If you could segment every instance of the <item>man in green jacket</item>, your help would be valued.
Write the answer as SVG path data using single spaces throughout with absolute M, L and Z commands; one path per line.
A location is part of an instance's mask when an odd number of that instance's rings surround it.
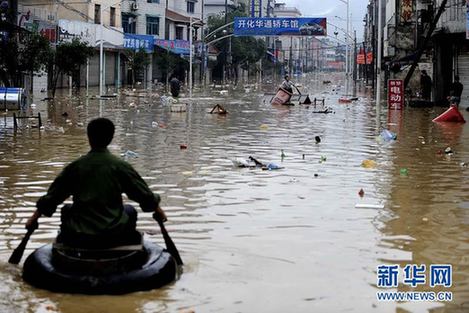
M 50 186 L 47 193 L 38 200 L 36 205 L 37 209 L 25 224 L 27 228 L 32 226 L 41 215 L 52 216 L 59 205 L 69 197 L 73 196 L 73 204 L 64 206 L 61 211 L 61 231 L 57 240 L 71 246 L 100 247 L 110 247 L 128 243 L 135 234 L 137 212 L 132 206 L 123 204 L 122 193 L 126 194 L 128 198 L 138 203 L 144 212 L 156 212 L 157 217 L 162 221 L 166 221 L 165 212 L 159 207 L 160 197 L 152 192 L 138 173 L 125 161 L 113 155 L 108 151 L 107 147 L 112 141 L 114 133 L 114 124 L 107 118 L 98 118 L 91 121 L 87 127 L 87 133 L 91 150 L 85 155 L 66 166 Z

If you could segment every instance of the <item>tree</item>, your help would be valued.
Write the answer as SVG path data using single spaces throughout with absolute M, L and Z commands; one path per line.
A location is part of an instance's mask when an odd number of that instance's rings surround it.
M 62 73 L 73 77 L 71 78 L 78 76 L 82 65 L 86 64 L 88 58 L 94 54 L 94 49 L 78 39 L 79 38 L 75 38 L 70 42 L 63 42 L 57 45 L 55 52 L 51 54 L 50 60 L 52 71 L 52 82 L 52 97 L 55 97 L 55 93 L 58 79 Z
M 124 54 L 125 54 L 129 68 L 132 72 L 132 86 L 133 86 L 136 80 L 137 76 L 142 74 L 143 70 L 150 64 L 150 61 L 147 53 L 144 49 L 140 49 L 137 51 L 131 49 L 127 49 Z
M 19 32 L 19 42 L 10 38 L 3 39 L 0 55 L 0 64 L 1 80 L 5 86 L 21 86 L 22 82 L 23 74 L 27 73 L 32 76 L 32 73 L 41 70 L 45 68 L 50 58 L 52 51 L 48 40 L 36 32 L 28 32 L 24 30 Z
M 262 58 L 263 58 L 267 51 L 267 47 L 264 40 L 251 37 L 231 37 L 231 42 L 232 70 L 235 76 L 236 82 L 238 78 L 237 68 L 240 66 L 244 69 L 249 69 L 249 65 L 257 62 Z M 208 23 L 208 31 L 209 33 L 224 25 L 225 25 L 225 15 L 209 16 Z M 236 9 L 228 13 L 227 20 L 228 22 L 232 22 L 235 17 L 247 16 L 245 5 L 241 3 Z M 214 44 L 219 51 L 227 51 L 228 39 L 219 41 Z M 221 67 L 224 62 L 225 64 L 225 55 L 219 55 L 217 67 Z M 229 32 L 233 33 L 233 25 L 226 28 Z M 222 32 L 220 31 L 216 36 L 221 37 Z
M 162 81 L 167 81 L 172 74 L 176 75 L 180 80 L 184 80 L 185 76 L 185 72 L 189 70 L 189 63 L 186 59 L 182 58 L 178 55 L 170 52 L 165 49 L 157 47 L 155 51 L 155 60 L 156 64 L 162 73 Z

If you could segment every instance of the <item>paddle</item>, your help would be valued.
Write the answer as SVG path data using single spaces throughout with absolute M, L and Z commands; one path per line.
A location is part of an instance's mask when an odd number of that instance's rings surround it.
M 25 249 L 30 237 L 34 231 L 38 228 L 38 224 L 37 219 L 28 229 L 26 234 L 19 245 L 18 246 L 13 252 L 8 261 L 11 264 L 19 264 L 22 258 Z
M 159 225 L 164 239 L 167 250 L 175 259 L 177 264 L 179 265 L 183 265 L 183 262 L 176 247 L 174 243 L 170 237 L 163 223 L 160 219 L 157 218 L 157 214 L 155 212 L 153 215 L 153 219 L 158 222 Z

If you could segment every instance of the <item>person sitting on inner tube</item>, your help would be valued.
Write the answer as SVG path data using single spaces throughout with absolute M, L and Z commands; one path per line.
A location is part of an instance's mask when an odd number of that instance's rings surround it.
M 160 207 L 160 196 L 153 193 L 145 182 L 129 163 L 111 154 L 107 148 L 113 138 L 115 128 L 113 122 L 105 118 L 98 118 L 91 121 L 87 127 L 87 134 L 91 150 L 85 155 L 66 166 L 50 186 L 46 195 L 40 197 L 36 204 L 37 209 L 26 223 L 26 227 L 31 227 L 41 215 L 52 216 L 60 204 L 72 195 L 74 204 L 68 204 L 62 207 L 60 234 L 56 240 L 70 247 L 104 248 L 136 243 L 136 229 L 137 212 L 132 206 L 123 204 L 122 193 L 126 194 L 130 200 L 137 201 L 144 212 L 156 212 L 156 216 L 162 221 L 167 221 L 165 213 Z

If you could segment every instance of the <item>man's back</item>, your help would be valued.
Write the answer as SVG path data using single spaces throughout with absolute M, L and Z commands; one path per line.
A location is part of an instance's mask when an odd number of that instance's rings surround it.
M 89 235 L 112 234 L 118 234 L 129 220 L 123 209 L 122 193 L 126 193 L 130 199 L 139 202 L 144 211 L 151 211 L 158 205 L 159 199 L 151 192 L 146 184 L 130 164 L 114 156 L 106 149 L 96 149 L 81 157 L 67 166 L 50 187 L 47 195 L 40 198 L 36 206 L 46 215 L 53 215 L 57 204 L 59 204 L 69 196 L 73 196 L 73 203 L 67 218 L 62 220 L 62 228 L 70 231 Z

